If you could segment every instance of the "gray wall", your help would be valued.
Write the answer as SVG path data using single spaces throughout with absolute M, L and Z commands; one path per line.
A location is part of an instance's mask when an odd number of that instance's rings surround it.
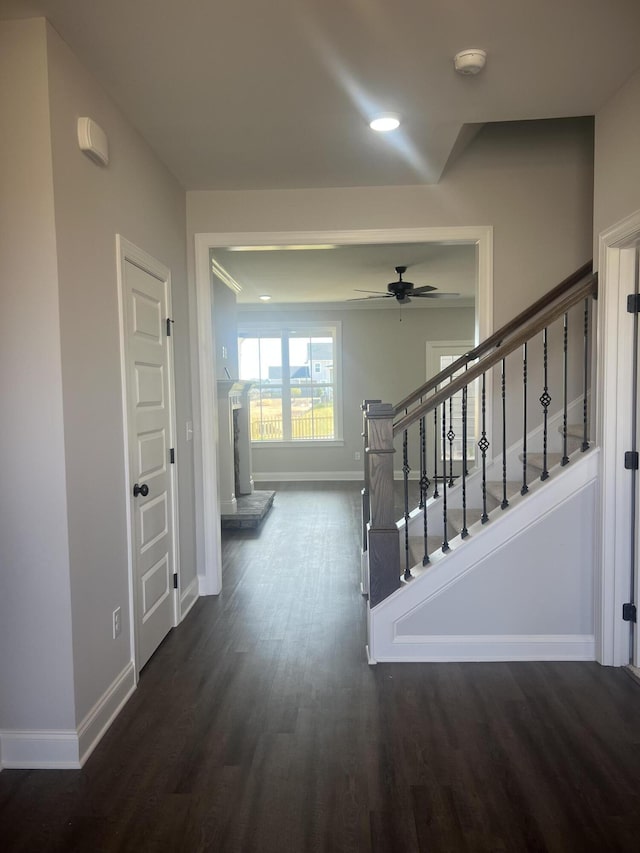
M 2 434 L 12 458 L 3 472 L 1 528 L 3 583 L 1 626 L 2 647 L 13 651 L 0 662 L 0 729 L 74 729 L 130 661 L 124 454 L 115 237 L 118 232 L 172 269 L 175 333 L 181 564 L 183 585 L 196 575 L 192 446 L 185 441 L 184 421 L 191 418 L 184 191 L 59 37 L 43 20 L 2 24 L 0 91 L 3 117 L 2 152 L 2 307 L 3 385 Z M 76 139 L 77 116 L 94 117 L 109 136 L 111 163 L 103 170 L 80 153 Z M 112 610 L 120 604 L 123 615 L 122 636 L 112 640 Z
M 454 226 L 492 226 L 494 238 L 494 328 L 501 325 L 591 257 L 593 221 L 593 120 L 587 118 L 487 125 L 436 186 L 218 192 L 187 192 L 188 241 L 191 248 L 195 233 L 346 230 Z M 513 410 L 508 413 L 510 443 L 520 429 L 518 395 L 509 395 Z M 189 252 L 190 273 L 193 277 L 193 252 Z M 346 465 L 351 447 L 347 448 L 342 462 Z M 389 400 L 399 399 L 394 391 Z
M 129 630 L 125 482 L 115 238 L 117 232 L 164 263 L 172 272 L 176 381 L 181 581 L 184 588 L 195 576 L 192 444 L 185 442 L 184 421 L 191 418 L 186 279 L 185 211 L 184 191 L 50 26 L 47 34 L 54 186 L 59 276 L 65 432 L 77 714 L 79 721 L 129 660 Z M 80 115 L 89 115 L 102 126 L 110 140 L 111 159 L 108 169 L 99 168 L 78 149 L 75 123 Z M 111 639 L 112 610 L 119 605 L 123 610 L 123 632 L 117 641 Z
M 592 256 L 593 173 L 593 121 L 585 118 L 540 122 L 521 122 L 486 126 L 437 186 L 389 187 L 247 191 L 196 191 L 187 193 L 187 211 L 190 272 L 193 276 L 193 235 L 197 233 L 227 232 L 325 230 L 486 225 L 494 227 L 494 324 L 501 324 Z
M 53 189 L 45 48 L 46 35 L 44 21 L 21 21 L 0 24 L 0 111 L 3 117 L 0 138 L 0 384 L 2 396 L 0 416 L 3 456 L 0 494 L 0 649 L 0 729 L 70 729 L 75 726 L 73 682 L 68 538 L 67 525 L 61 353 Z
M 247 322 L 318 323 L 340 321 L 342 332 L 342 384 L 344 443 L 343 447 L 301 446 L 297 448 L 265 448 L 253 446 L 253 470 L 256 481 L 266 473 L 353 473 L 354 477 L 361 474 L 363 462 L 355 460 L 355 451 L 362 451 L 362 414 L 360 406 L 363 399 L 376 398 L 388 402 L 396 402 L 426 380 L 426 342 L 430 340 L 474 339 L 475 312 L 473 308 L 411 308 L 400 311 L 394 307 L 381 309 L 311 310 L 239 310 L 239 323 Z
M 597 252 L 599 234 L 640 208 L 640 158 L 638 154 L 638 141 L 640 137 L 640 72 L 637 72 L 607 103 L 596 115 L 595 130 L 594 213 L 594 224 L 595 252 Z
M 216 378 L 222 380 L 230 378 L 238 379 L 237 315 L 236 294 L 213 274 L 212 278 L 213 296 L 212 307 L 215 347 Z

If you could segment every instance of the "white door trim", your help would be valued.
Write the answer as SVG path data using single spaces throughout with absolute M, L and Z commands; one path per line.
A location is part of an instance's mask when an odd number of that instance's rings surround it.
M 626 310 L 626 296 L 634 290 L 635 248 L 640 241 L 640 210 L 599 235 L 599 286 L 598 290 L 596 440 L 601 449 L 600 528 L 600 576 L 595 583 L 596 660 L 605 665 L 621 666 L 629 664 L 630 644 L 629 624 L 622 621 L 622 604 L 629 600 L 631 577 L 631 480 L 623 465 L 624 452 L 632 446 L 632 418 L 620 416 L 622 406 L 631 405 L 633 382 L 633 320 Z
M 117 273 L 120 345 L 121 381 L 124 441 L 124 465 L 126 494 L 130 496 L 133 486 L 130 469 L 129 450 L 129 420 L 127 390 L 126 338 L 125 312 L 125 265 L 127 261 L 167 284 L 168 310 L 171 315 L 171 271 L 156 259 L 120 235 L 116 234 Z M 129 597 L 129 618 L 131 659 L 135 667 L 136 683 L 139 675 L 136 634 L 137 592 L 134 577 L 134 553 L 133 520 L 131 509 L 131 500 L 126 500 Z M 178 590 L 172 590 L 173 626 L 177 625 L 180 619 L 179 606 L 180 577 L 178 511 L 178 492 L 175 466 L 171 465 L 173 542 L 173 565 L 178 577 Z M 168 350 L 171 440 L 171 446 L 175 447 L 176 427 L 174 377 L 174 361 L 172 340 L 168 337 Z
M 200 421 L 194 433 L 195 481 L 197 515 L 196 519 L 199 589 L 201 595 L 219 593 L 222 586 L 222 577 L 217 462 L 217 417 L 215 345 L 212 323 L 213 301 L 209 254 L 211 249 L 235 245 L 335 244 L 339 245 L 426 242 L 474 243 L 478 250 L 478 278 L 476 283 L 477 339 L 481 340 L 489 336 L 493 330 L 493 226 L 286 232 L 199 233 L 195 235 L 195 284 L 191 294 L 191 357 L 193 382 L 194 416 Z M 491 441 L 491 425 L 488 423 L 488 436 Z M 199 416 L 194 414 L 199 405 Z

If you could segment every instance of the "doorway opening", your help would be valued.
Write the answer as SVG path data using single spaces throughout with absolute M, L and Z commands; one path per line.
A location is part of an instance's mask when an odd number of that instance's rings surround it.
M 374 246 L 378 244 L 401 244 L 422 243 L 445 244 L 469 244 L 475 247 L 476 266 L 475 293 L 475 339 L 479 340 L 491 334 L 493 322 L 492 271 L 492 227 L 363 230 L 330 232 L 297 232 L 196 234 L 196 276 L 192 320 L 193 397 L 201 428 L 195 447 L 196 466 L 197 539 L 200 594 L 217 594 L 222 586 L 218 484 L 220 463 L 217 454 L 216 441 L 218 408 L 216 396 L 218 352 L 212 319 L 215 311 L 211 280 L 211 253 L 228 247 L 280 247 L 297 245 Z M 422 354 L 419 361 L 424 364 Z

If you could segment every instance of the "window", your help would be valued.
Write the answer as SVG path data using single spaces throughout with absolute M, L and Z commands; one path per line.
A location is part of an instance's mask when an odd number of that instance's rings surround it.
M 462 355 L 474 346 L 473 341 L 443 341 L 427 343 L 427 379 L 451 365 Z M 462 463 L 463 450 L 462 391 L 458 391 L 446 405 L 446 429 L 451 428 L 455 436 L 451 447 L 454 463 Z M 476 414 L 478 399 L 478 381 L 476 380 L 468 385 L 467 400 L 467 428 L 466 457 L 467 463 L 475 464 L 476 450 Z M 443 457 L 441 444 L 442 408 L 438 407 L 438 413 L 436 439 L 440 461 Z M 465 369 L 455 373 L 452 378 L 458 377 Z M 447 442 L 447 458 L 449 458 L 449 446 Z M 431 434 L 432 427 L 429 422 L 429 430 Z
M 340 431 L 338 384 L 339 374 L 339 327 L 335 325 L 322 327 L 298 324 L 293 328 L 243 327 L 239 334 L 239 360 L 240 380 L 255 382 L 249 393 L 252 442 L 283 442 L 334 441 L 341 438 Z
M 447 429 L 451 429 L 455 435 L 451 448 L 453 461 L 462 461 L 463 424 L 462 409 L 462 402 L 463 392 L 459 391 L 452 396 L 447 406 Z M 467 396 L 467 434 L 466 438 L 467 450 L 467 462 L 475 460 L 475 425 L 477 394 L 477 381 L 473 381 L 468 387 Z M 460 352 L 456 354 L 440 355 L 439 362 L 439 371 L 443 370 L 455 362 L 464 352 Z M 452 374 L 451 379 L 453 380 L 465 372 L 464 368 Z

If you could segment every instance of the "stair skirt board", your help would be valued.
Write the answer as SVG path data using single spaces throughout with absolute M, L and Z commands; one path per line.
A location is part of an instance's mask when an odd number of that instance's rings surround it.
M 404 636 L 394 638 L 394 649 L 397 654 L 388 653 L 373 659 L 369 650 L 369 663 L 416 662 L 550 661 L 593 661 L 595 657 L 595 635 L 514 635 L 492 636 L 488 635 L 470 636 Z
M 369 655 L 371 662 L 469 660 L 595 660 L 594 583 L 596 562 L 595 523 L 599 450 L 595 447 L 542 486 L 477 530 L 466 540 L 455 539 L 450 552 L 437 558 L 369 612 Z
M 0 731 L 0 767 L 19 769 L 80 769 L 89 757 L 136 688 L 135 668 L 133 662 L 129 662 L 87 714 L 77 730 L 60 730 L 50 731 L 36 730 L 26 731 L 8 730 Z

